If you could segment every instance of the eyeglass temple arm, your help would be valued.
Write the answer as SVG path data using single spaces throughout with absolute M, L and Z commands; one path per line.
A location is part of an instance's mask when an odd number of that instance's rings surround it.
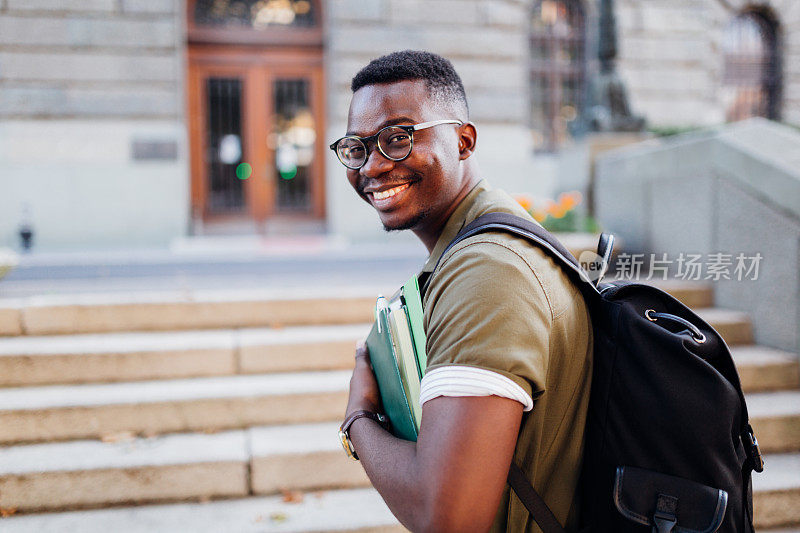
M 415 131 L 432 127 L 437 125 L 444 124 L 455 124 L 462 125 L 463 123 L 462 121 L 454 119 L 441 119 L 417 124 L 413 126 L 413 130 Z
M 455 124 L 462 125 L 463 123 L 462 121 L 454 119 L 441 119 L 439 120 L 431 121 L 418 124 L 412 126 L 413 131 L 430 128 L 441 124 Z M 344 137 L 332 143 L 329 147 L 330 149 L 335 151 L 337 145 Z M 362 141 L 369 140 L 374 137 L 378 137 L 376 133 L 375 135 L 361 139 Z

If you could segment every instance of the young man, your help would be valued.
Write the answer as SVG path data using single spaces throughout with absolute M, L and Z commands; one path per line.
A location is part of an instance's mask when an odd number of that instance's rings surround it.
M 481 180 L 473 155 L 476 148 L 476 127 L 469 121 L 464 85 L 448 60 L 427 52 L 403 51 L 373 60 L 353 78 L 347 135 L 331 146 L 347 169 L 347 178 L 362 199 L 374 206 L 386 230 L 411 229 L 431 252 L 422 273 L 433 273 L 423 301 L 428 363 L 421 387 L 422 420 L 417 443 L 396 439 L 376 421 L 381 402 L 365 345 L 358 346 L 345 420 L 355 417 L 347 433 L 369 477 L 396 517 L 411 531 L 540 531 L 518 498 L 505 483 L 512 460 L 522 469 L 563 526 L 575 529 L 578 509 L 576 499 L 591 375 L 591 333 L 588 312 L 579 291 L 543 252 L 525 241 L 503 233 L 486 233 L 467 239 L 441 257 L 446 246 L 464 225 L 486 212 L 505 212 L 531 218 L 512 198 Z

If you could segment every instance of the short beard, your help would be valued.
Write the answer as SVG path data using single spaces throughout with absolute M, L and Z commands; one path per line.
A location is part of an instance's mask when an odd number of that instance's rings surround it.
M 388 226 L 384 224 L 384 229 L 387 233 L 389 232 L 413 229 L 419 225 L 422 221 L 430 215 L 430 208 L 422 211 L 414 217 L 410 219 L 406 222 L 398 226 Z

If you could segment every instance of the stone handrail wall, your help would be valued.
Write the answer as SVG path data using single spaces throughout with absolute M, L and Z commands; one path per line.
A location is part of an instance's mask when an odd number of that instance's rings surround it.
M 800 131 L 762 119 L 751 119 L 712 130 L 682 135 L 666 140 L 653 140 L 605 154 L 597 160 L 595 180 L 595 211 L 605 230 L 620 235 L 627 253 L 655 254 L 660 259 L 664 253 L 674 271 L 680 254 L 701 254 L 706 267 L 711 254 L 731 254 L 730 279 L 718 279 L 704 268 L 700 278 L 714 283 L 715 305 L 751 313 L 756 343 L 799 353 L 800 349 L 800 170 Z M 736 258 L 742 252 L 749 258 L 761 254 L 756 280 L 753 272 L 739 281 L 734 274 Z

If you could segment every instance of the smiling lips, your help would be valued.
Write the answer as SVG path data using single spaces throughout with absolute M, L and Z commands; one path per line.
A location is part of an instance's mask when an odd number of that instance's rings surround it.
M 394 196 L 398 193 L 408 188 L 410 184 L 407 183 L 384 191 L 376 191 L 372 193 L 374 200 L 383 200 Z

